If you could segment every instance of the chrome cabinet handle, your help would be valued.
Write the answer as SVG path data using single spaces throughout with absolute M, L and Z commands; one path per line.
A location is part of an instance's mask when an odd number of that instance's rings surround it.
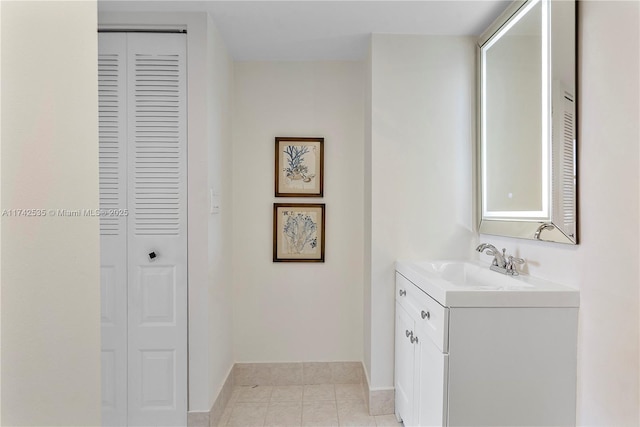
M 406 290 L 404 290 L 400 289 L 399 291 L 399 295 L 402 296 L 406 296 Z
M 406 330 L 406 337 L 408 337 L 413 333 L 408 330 Z
M 428 312 L 422 311 L 421 314 L 422 319 L 430 319 L 430 312 L 426 311 Z
M 417 343 L 418 343 L 418 339 L 417 335 L 416 337 L 413 337 L 413 334 L 410 338 L 412 344 Z

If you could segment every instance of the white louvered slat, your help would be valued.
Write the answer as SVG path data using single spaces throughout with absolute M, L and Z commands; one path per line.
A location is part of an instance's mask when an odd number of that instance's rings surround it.
M 99 144 L 99 173 L 100 209 L 102 214 L 100 218 L 100 233 L 104 236 L 110 235 L 115 236 L 125 233 L 126 227 L 126 219 L 124 215 L 118 215 L 126 206 L 126 165 L 124 159 L 126 152 L 126 87 L 126 81 L 125 56 L 121 53 L 113 51 L 108 51 L 99 54 L 98 60 Z
M 145 54 L 137 53 L 135 57 L 135 159 L 134 185 L 135 235 L 178 235 L 181 231 L 179 222 L 184 221 L 181 210 L 181 187 L 185 177 L 182 168 L 184 130 L 180 126 L 185 107 L 181 101 L 181 58 L 176 54 Z

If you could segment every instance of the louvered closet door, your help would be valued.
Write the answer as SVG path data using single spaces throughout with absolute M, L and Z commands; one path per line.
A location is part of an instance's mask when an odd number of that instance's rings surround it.
M 119 120 L 118 137 L 127 141 L 118 144 L 117 174 L 119 185 L 115 191 L 107 178 L 115 158 L 101 137 L 101 206 L 106 208 L 115 198 L 130 214 L 114 221 L 108 218 L 102 219 L 107 229 L 117 222 L 120 233 L 117 240 L 103 234 L 103 300 L 107 290 L 109 259 L 126 264 L 125 274 L 114 275 L 113 287 L 118 289 L 118 307 L 126 307 L 124 314 L 125 325 L 124 340 L 118 335 L 118 357 L 124 344 L 127 364 L 123 369 L 103 362 L 103 379 L 115 378 L 115 410 L 111 412 L 107 399 L 103 396 L 103 417 L 105 424 L 130 425 L 186 425 L 187 405 L 187 314 L 186 91 L 186 36 L 179 34 L 122 33 L 118 34 L 100 34 L 100 45 L 118 46 L 123 57 L 122 74 L 123 85 L 118 101 L 124 112 Z M 101 85 L 101 136 L 104 116 L 105 135 L 109 118 L 102 110 L 103 91 Z M 105 61 L 110 51 L 100 51 L 100 60 Z M 123 374 L 125 379 L 124 393 L 120 386 Z M 103 338 L 104 355 L 109 348 Z M 103 313 L 107 311 L 103 302 Z
M 128 222 L 129 272 L 129 425 L 186 425 L 187 399 L 187 271 L 186 88 L 186 37 L 181 34 L 128 34 L 128 100 L 129 110 L 128 133 L 129 137 L 128 156 L 128 205 L 131 211 Z
M 101 323 L 102 345 L 102 425 L 119 426 L 127 425 L 127 276 L 127 216 L 114 215 L 100 217 L 101 251 Z M 122 33 L 99 34 L 99 169 L 100 209 L 115 210 L 127 208 L 127 184 L 126 161 L 127 148 L 126 57 L 126 35 Z

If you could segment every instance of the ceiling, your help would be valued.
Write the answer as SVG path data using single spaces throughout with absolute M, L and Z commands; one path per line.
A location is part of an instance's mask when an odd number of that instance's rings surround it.
M 232 57 L 238 61 L 260 60 L 272 61 L 351 60 L 363 59 L 366 55 L 371 33 L 440 35 L 480 35 L 509 4 L 510 0 L 371 1 L 212 1 L 136 1 L 98 0 L 99 11 L 185 12 L 206 11 L 211 15 Z

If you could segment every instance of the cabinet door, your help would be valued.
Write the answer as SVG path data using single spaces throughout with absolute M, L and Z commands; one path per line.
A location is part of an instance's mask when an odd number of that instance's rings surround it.
M 416 335 L 419 339 L 415 354 L 416 360 L 416 378 L 417 384 L 415 397 L 416 411 L 416 424 L 422 426 L 446 426 L 447 400 L 448 355 L 442 352 L 423 330 L 419 330 Z
M 401 304 L 396 302 L 395 361 L 395 386 L 396 416 L 403 420 L 405 426 L 411 426 L 415 425 L 413 417 L 413 409 L 415 346 L 411 342 L 407 334 L 413 331 L 414 324 L 413 320 Z

